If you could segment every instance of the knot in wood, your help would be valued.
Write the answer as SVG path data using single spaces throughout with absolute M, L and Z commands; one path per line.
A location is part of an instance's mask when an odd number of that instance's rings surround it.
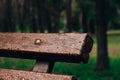
M 36 45 L 40 45 L 41 44 L 41 40 L 40 39 L 36 39 L 34 43 Z

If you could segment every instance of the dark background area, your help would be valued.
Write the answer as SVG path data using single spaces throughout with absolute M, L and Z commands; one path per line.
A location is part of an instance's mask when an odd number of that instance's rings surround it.
M 95 33 L 97 26 L 97 10 L 101 10 L 97 7 L 100 3 L 100 6 L 104 6 L 105 12 L 103 11 L 101 12 L 104 12 L 104 15 L 106 19 L 107 29 L 119 29 L 120 27 L 120 1 L 118 0 L 106 0 L 101 3 L 99 2 L 97 5 L 97 1 L 100 1 L 98 0 L 28 0 L 0 0 L 0 31 L 3 32 L 17 32 L 15 31 L 24 32 L 61 32 L 59 31 L 66 32 L 71 32 L 75 31 L 80 32 L 86 32 Z

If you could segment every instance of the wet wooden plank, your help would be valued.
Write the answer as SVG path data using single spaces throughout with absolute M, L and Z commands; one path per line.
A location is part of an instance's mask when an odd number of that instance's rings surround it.
M 58 75 L 54 74 L 40 73 L 28 71 L 15 70 L 5 69 L 0 69 L 0 80 L 76 80 L 73 76 L 65 75 Z
M 66 61 L 81 62 L 79 61 L 87 62 L 89 55 L 88 53 L 91 51 L 92 47 L 92 43 L 93 43 L 91 38 L 88 34 L 84 33 L 53 33 L 49 34 L 43 33 L 0 33 L 0 56 L 15 57 L 35 59 L 37 58 L 45 61 L 46 59 L 48 60 L 55 61 L 53 60 L 61 61 L 61 60 Z

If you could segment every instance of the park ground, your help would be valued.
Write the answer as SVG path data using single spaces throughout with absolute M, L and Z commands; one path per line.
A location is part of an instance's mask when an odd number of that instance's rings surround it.
M 90 58 L 88 64 L 83 64 L 67 63 L 63 63 L 57 62 L 54 67 L 53 72 L 53 73 L 62 74 L 73 75 L 77 77 L 78 79 L 79 80 L 120 80 L 120 30 L 109 30 L 107 34 L 108 34 L 108 47 L 109 57 L 110 65 L 110 69 L 105 71 L 99 72 L 95 72 L 94 70 L 96 66 L 96 48 L 97 46 L 96 41 L 96 37 L 92 37 L 94 38 L 94 45 L 91 53 L 90 54 Z M 33 66 L 34 66 L 35 62 L 34 60 L 24 60 L 18 59 L 4 58 L 0 58 L 0 67 L 3 68 L 10 68 L 17 69 L 28 70 L 32 70 Z

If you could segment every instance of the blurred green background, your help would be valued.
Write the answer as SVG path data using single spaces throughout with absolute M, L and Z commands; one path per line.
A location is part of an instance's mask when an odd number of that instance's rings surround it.
M 66 32 L 85 32 L 91 35 L 94 41 L 94 43 L 93 48 L 90 54 L 90 58 L 88 64 L 84 64 L 66 63 L 56 62 L 53 71 L 53 73 L 62 74 L 74 75 L 75 76 L 80 80 L 120 80 L 120 50 L 120 0 L 0 0 L 0 32 L 23 32 L 32 33 L 30 32 L 39 33 L 56 33 L 61 32 L 59 33 Z M 35 60 L 20 59 L 6 58 L 1 57 L 0 60 L 0 68 L 8 68 L 26 70 L 32 70 L 33 67 L 35 63 Z M 107 55 L 109 63 L 107 63 L 110 68 L 106 68 L 104 64 L 102 65 L 103 68 L 100 70 L 96 70 L 96 66 L 100 64 L 98 64 L 98 55 L 97 57 L 99 50 L 96 48 L 101 44 L 97 41 L 100 39 L 105 45 L 99 47 L 105 48 L 105 54 L 108 53 L 108 55 Z M 103 40 L 105 39 L 99 36 L 103 36 L 106 35 L 107 40 Z M 104 62 L 103 58 L 100 59 L 105 63 Z M 105 47 L 107 44 L 107 48 Z

